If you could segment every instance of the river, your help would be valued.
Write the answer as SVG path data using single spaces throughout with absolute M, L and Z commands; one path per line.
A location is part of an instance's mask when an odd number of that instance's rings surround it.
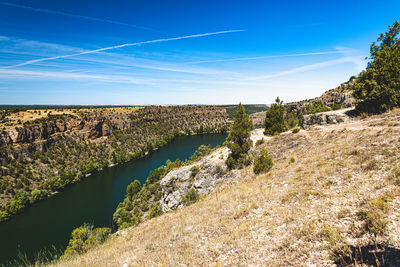
M 16 258 L 19 253 L 24 254 L 31 261 L 39 251 L 54 247 L 63 250 L 67 245 L 71 231 L 86 222 L 92 224 L 96 227 L 113 227 L 112 216 L 119 202 L 124 199 L 127 185 L 137 178 L 143 184 L 150 171 L 163 165 L 169 159 L 173 161 L 178 158 L 186 161 L 201 144 L 216 146 L 220 144 L 226 139 L 226 134 L 205 134 L 190 136 L 180 136 L 159 150 L 153 151 L 143 158 L 105 169 L 67 188 L 62 192 L 34 205 L 5 223 L 0 224 L 0 265 Z

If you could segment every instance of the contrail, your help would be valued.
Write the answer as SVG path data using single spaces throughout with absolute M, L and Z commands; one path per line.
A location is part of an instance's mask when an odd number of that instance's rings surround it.
M 138 42 L 134 43 L 130 43 L 114 46 L 97 49 L 73 54 L 59 56 L 44 58 L 33 60 L 28 61 L 14 65 L 8 66 L 3 68 L 12 68 L 21 66 L 28 65 L 39 62 L 47 61 L 52 60 L 72 57 L 82 55 L 95 53 L 113 49 L 121 48 L 131 46 L 138 46 L 146 44 L 165 42 L 170 41 L 186 39 L 203 37 L 207 36 L 223 34 L 241 32 L 246 30 L 228 30 L 226 31 L 221 31 L 209 33 L 196 34 L 192 35 L 183 36 L 170 38 L 166 38 L 147 41 Z
M 68 17 L 83 19 L 94 21 L 104 22 L 113 24 L 118 25 L 126 26 L 135 28 L 140 29 L 158 32 L 164 33 L 168 33 L 163 31 L 162 31 L 142 26 L 135 25 L 117 21 L 99 18 L 82 15 L 78 15 L 64 12 L 60 11 L 45 9 L 41 8 L 37 8 L 29 6 L 5 2 L 0 2 L 0 5 L 29 10 L 54 15 L 58 15 Z
M 249 57 L 244 57 L 238 58 L 210 60 L 201 61 L 189 62 L 187 63 L 194 64 L 209 63 L 226 62 L 235 61 L 254 60 L 271 58 L 290 57 L 302 56 L 317 55 L 331 54 L 335 54 L 342 53 L 339 51 L 326 51 L 324 52 L 304 53 L 297 54 L 293 54 L 273 55 L 269 56 Z

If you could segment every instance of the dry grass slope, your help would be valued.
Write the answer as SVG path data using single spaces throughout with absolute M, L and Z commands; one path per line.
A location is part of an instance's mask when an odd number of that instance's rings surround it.
M 314 128 L 294 134 L 290 132 L 273 137 L 258 147 L 267 147 L 275 162 L 273 169 L 266 175 L 255 176 L 250 168 L 242 170 L 241 178 L 223 183 L 218 189 L 195 204 L 148 221 L 135 228 L 127 229 L 115 235 L 104 244 L 81 256 L 57 264 L 57 266 L 174 266 L 273 266 L 329 266 L 355 264 L 359 266 L 380 265 L 399 266 L 400 232 L 400 163 L 399 159 L 400 135 L 400 109 L 389 113 L 362 119 L 355 119 L 347 123 Z

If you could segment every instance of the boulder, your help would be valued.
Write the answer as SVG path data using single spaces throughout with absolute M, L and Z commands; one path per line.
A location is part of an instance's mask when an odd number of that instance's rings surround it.
M 165 212 L 179 208 L 183 206 L 182 200 L 185 195 L 193 188 L 197 191 L 199 195 L 205 195 L 210 193 L 218 184 L 227 179 L 232 178 L 232 174 L 225 174 L 226 166 L 223 160 L 207 157 L 205 159 L 190 165 L 181 167 L 168 173 L 160 182 L 162 189 L 162 197 L 160 201 L 160 205 L 164 213 Z M 196 167 L 200 170 L 194 174 L 192 171 L 192 167 Z

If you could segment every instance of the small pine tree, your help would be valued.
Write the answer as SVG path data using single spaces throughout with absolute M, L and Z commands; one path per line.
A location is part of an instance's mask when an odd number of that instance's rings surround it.
M 227 164 L 228 168 L 241 167 L 242 163 L 244 163 L 247 156 L 247 153 L 251 146 L 250 136 L 250 132 L 254 127 L 252 122 L 250 118 L 246 112 L 244 107 L 240 102 L 236 111 L 233 125 L 231 126 L 231 130 L 227 139 L 228 147 L 231 151 L 231 152 L 227 160 Z
M 284 108 L 282 104 L 284 102 L 277 97 L 274 104 L 272 104 L 270 108 L 266 111 L 266 117 L 264 123 L 265 129 L 264 134 L 272 136 L 280 133 L 286 131 L 288 127 L 287 127 Z

